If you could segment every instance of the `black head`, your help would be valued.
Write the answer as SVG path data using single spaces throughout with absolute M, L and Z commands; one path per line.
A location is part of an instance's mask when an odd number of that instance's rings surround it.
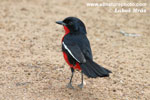
M 75 17 L 68 17 L 66 18 L 62 21 L 58 21 L 55 23 L 60 24 L 66 26 L 70 31 L 71 33 L 80 34 L 78 33 L 86 34 L 86 29 L 84 23 L 79 19 Z

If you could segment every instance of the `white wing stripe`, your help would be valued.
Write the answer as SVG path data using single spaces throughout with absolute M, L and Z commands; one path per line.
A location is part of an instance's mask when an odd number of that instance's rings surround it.
M 65 44 L 63 41 L 63 44 L 65 48 L 76 61 L 80 63 L 79 59 L 78 61 L 77 58 L 74 57 L 72 53 L 69 49 Z

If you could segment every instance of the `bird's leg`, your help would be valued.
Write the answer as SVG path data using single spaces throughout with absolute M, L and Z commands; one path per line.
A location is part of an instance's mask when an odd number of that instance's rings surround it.
M 84 84 L 83 81 L 83 72 L 81 72 L 81 84 L 78 85 L 78 87 L 82 89 Z
M 67 86 L 67 88 L 75 89 L 74 88 L 72 85 L 72 79 L 74 74 L 74 70 L 75 69 L 71 68 L 72 75 L 71 76 L 70 81 Z

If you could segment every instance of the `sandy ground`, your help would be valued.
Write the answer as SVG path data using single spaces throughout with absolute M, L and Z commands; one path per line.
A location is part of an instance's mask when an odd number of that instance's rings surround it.
M 87 7 L 85 3 L 91 2 L 90 0 L 77 2 L 76 0 L 12 0 L 0 0 L 0 100 L 150 100 L 150 12 L 149 0 L 132 0 L 132 2 L 147 2 L 149 4 L 143 8 L 148 9 L 147 13 L 114 13 L 114 7 Z M 88 35 L 91 45 L 95 61 L 101 65 L 109 69 L 113 72 L 109 78 L 88 79 L 85 75 L 84 78 L 85 87 L 81 90 L 76 85 L 80 83 L 80 73 L 77 71 L 73 80 L 74 90 L 65 88 L 69 80 L 71 73 L 69 68 L 63 59 L 61 51 L 61 39 L 64 33 L 62 26 L 55 24 L 55 21 L 64 19 L 64 18 L 69 16 L 75 16 L 81 19 L 86 24 Z M 128 33 L 134 33 L 142 35 L 137 37 L 131 37 L 120 35 L 120 29 Z M 115 2 L 118 0 L 107 0 L 104 2 Z M 100 3 L 104 0 L 96 0 L 92 2 L 96 2 Z M 124 2 L 128 0 L 121 0 L 118 2 Z

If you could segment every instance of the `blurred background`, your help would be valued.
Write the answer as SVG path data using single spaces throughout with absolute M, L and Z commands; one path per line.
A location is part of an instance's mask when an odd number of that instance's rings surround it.
M 113 0 L 77 0 L 6 0 L 0 0 L 0 100 L 149 100 L 150 98 L 150 26 L 150 2 L 147 0 L 119 0 L 121 1 Z M 74 90 L 65 88 L 69 80 L 71 74 L 70 69 L 63 59 L 61 48 L 61 38 L 63 37 L 64 33 L 63 27 L 56 24 L 55 21 L 62 20 L 69 16 L 74 16 L 79 18 L 85 23 L 87 30 L 87 35 L 90 41 L 95 61 L 101 65 L 109 69 L 113 72 L 109 78 L 105 78 L 89 79 L 85 76 L 84 82 L 85 86 L 81 91 L 76 85 L 80 83 L 80 72 L 76 72 L 73 80 Z M 87 6 L 87 3 L 103 3 L 108 3 L 146 3 L 146 6 L 138 7 L 111 7 L 91 6 Z M 127 12 L 115 13 L 114 9 L 135 9 L 133 8 L 143 9 L 147 12 L 139 13 Z

